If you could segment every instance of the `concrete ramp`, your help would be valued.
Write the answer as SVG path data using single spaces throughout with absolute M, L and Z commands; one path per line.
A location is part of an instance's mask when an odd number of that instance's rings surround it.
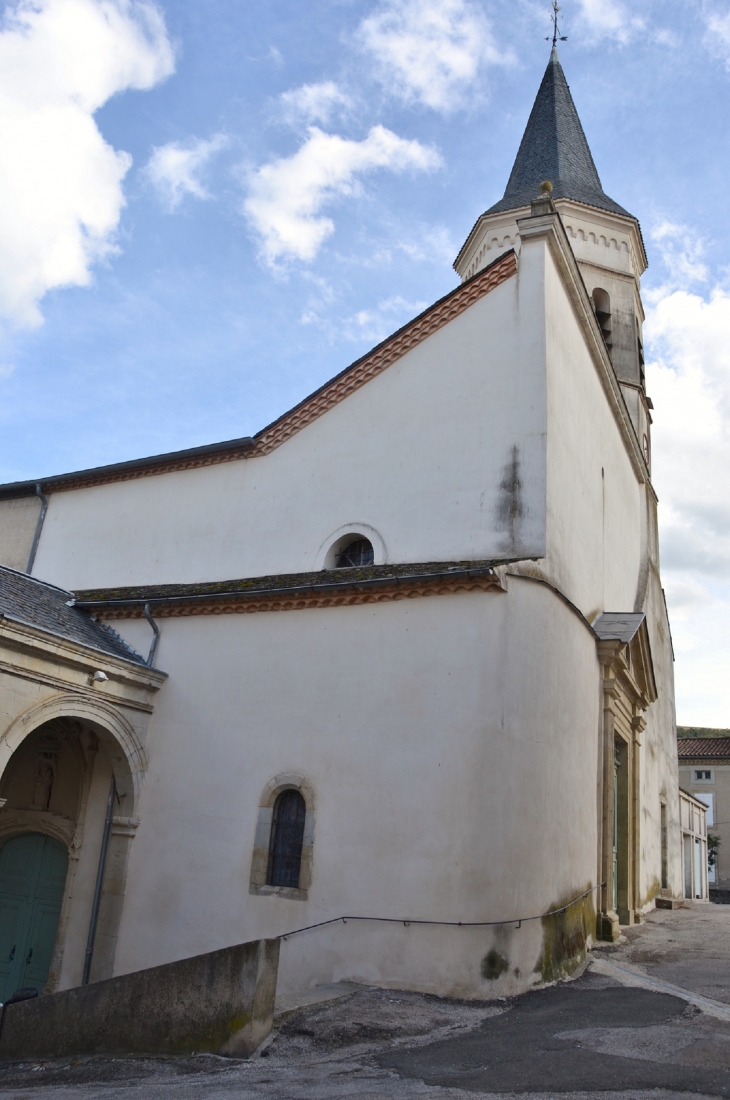
M 270 939 L 249 942 L 81 987 L 5 1006 L 0 1035 L 0 1060 L 63 1057 L 74 1054 L 116 1053 L 178 1054 L 205 1052 L 248 1057 L 270 1033 L 273 1022 L 280 940 Z

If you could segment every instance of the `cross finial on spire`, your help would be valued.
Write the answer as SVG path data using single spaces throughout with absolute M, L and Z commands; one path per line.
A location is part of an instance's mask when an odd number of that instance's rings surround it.
M 556 48 L 557 41 L 567 41 L 567 36 L 561 36 L 559 32 L 558 19 L 558 15 L 560 8 L 557 0 L 553 0 L 552 5 L 552 13 L 551 17 L 553 24 L 552 47 Z M 545 41 L 550 41 L 549 37 Z

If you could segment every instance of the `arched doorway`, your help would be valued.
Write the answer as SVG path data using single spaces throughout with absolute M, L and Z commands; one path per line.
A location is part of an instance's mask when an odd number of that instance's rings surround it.
M 0 779 L 0 845 L 0 995 L 27 986 L 48 992 L 80 984 L 89 977 L 91 964 L 97 967 L 94 977 L 108 976 L 110 965 L 104 954 L 108 941 L 104 939 L 105 874 L 119 839 L 108 836 L 104 866 L 100 858 L 114 762 L 105 745 L 114 745 L 87 722 L 64 715 L 42 723 L 19 742 Z M 101 892 L 93 921 L 92 957 L 87 960 L 96 882 L 100 875 Z M 124 793 L 114 804 L 124 807 Z M 99 975 L 98 966 L 100 960 L 107 968 Z
M 4 621 L 0 651 L 0 844 L 35 833 L 60 843 L 67 851 L 68 865 L 52 957 L 44 991 L 55 992 L 112 976 L 123 909 L 130 850 L 138 823 L 138 801 L 147 764 L 144 743 L 155 694 L 167 677 L 114 645 L 102 630 L 92 647 L 79 640 L 79 615 L 70 613 L 66 594 L 56 589 L 51 614 L 47 586 L 19 574 L 11 579 L 23 597 L 23 622 Z M 7 968 L 0 973 L 0 981 L 12 982 Z M 87 639 L 92 625 L 88 620 L 83 628 Z M 8 963 L 13 943 L 0 965 Z
M 19 988 L 34 987 L 41 993 L 47 981 L 55 943 L 68 866 L 68 851 L 61 842 L 39 833 L 29 833 L 9 839 L 0 850 L 0 1001 L 4 1002 Z

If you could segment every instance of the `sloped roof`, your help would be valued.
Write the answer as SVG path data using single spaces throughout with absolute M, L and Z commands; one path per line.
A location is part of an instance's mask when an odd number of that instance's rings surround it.
M 142 616 L 145 605 L 149 604 L 155 616 L 217 614 L 232 610 L 286 610 L 312 606 L 325 607 L 340 603 L 376 602 L 463 590 L 490 589 L 503 591 L 502 583 L 494 568 L 498 562 L 491 560 L 467 560 L 455 562 L 405 563 L 334 569 L 303 573 L 274 575 L 214 582 L 154 585 L 77 591 L 75 604 L 86 611 L 95 611 L 113 618 Z
M 424 340 L 452 321 L 476 302 L 516 274 L 517 266 L 514 250 L 510 249 L 472 277 L 460 284 L 255 435 L 220 443 L 38 479 L 0 485 L 0 500 L 35 496 L 38 486 L 48 493 L 106 484 L 266 455 L 398 360 Z
M 592 627 L 597 636 L 602 640 L 617 640 L 627 644 L 631 642 L 645 618 L 644 613 L 632 613 L 604 612 L 593 622 Z
M 627 211 L 605 194 L 556 49 L 553 50 L 531 112 L 503 198 L 487 210 L 486 215 L 528 206 L 537 196 L 540 183 L 548 179 L 553 185 L 552 199 L 567 198 L 617 214 L 632 217 Z
M 678 738 L 678 756 L 680 760 L 717 758 L 730 760 L 730 736 L 722 738 Z
M 113 629 L 91 618 L 89 613 L 68 605 L 68 601 L 74 600 L 73 594 L 8 567 L 0 566 L 0 617 L 34 627 L 57 637 L 83 645 L 109 655 L 144 665 L 145 659 L 131 649 Z

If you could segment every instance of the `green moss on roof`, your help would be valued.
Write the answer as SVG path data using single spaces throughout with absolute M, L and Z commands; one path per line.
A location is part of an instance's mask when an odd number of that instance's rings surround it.
M 150 601 L 198 596 L 222 596 L 236 593 L 253 595 L 260 592 L 282 591 L 329 586 L 339 587 L 358 582 L 397 580 L 403 578 L 434 577 L 451 573 L 460 574 L 471 570 L 481 573 L 499 563 L 493 560 L 466 560 L 457 562 L 413 563 L 343 568 L 302 573 L 293 573 L 201 583 L 136 586 L 81 590 L 74 593 L 76 600 L 81 603 L 107 603 L 119 601 Z

